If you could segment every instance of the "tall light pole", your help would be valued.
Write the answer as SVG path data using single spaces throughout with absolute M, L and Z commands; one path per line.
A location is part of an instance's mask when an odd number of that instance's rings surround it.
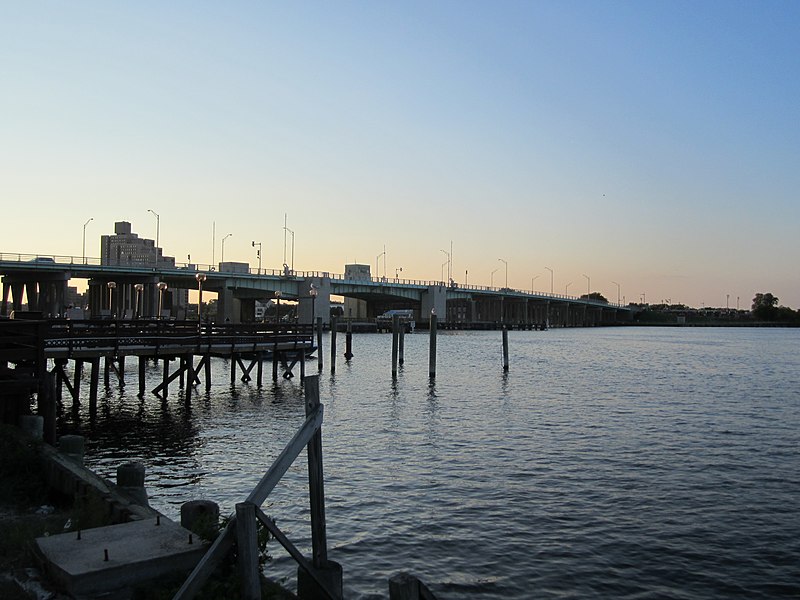
M 164 303 L 164 296 L 168 287 L 167 283 L 162 281 L 163 282 L 159 282 L 157 286 L 159 290 L 158 313 L 157 318 L 160 319 L 162 318 L 163 307 Z
M 224 250 L 225 242 L 227 238 L 233 235 L 232 233 L 228 233 L 222 238 L 221 245 L 221 264 L 224 264 Z
M 136 304 L 135 317 L 136 319 L 140 318 L 143 311 L 142 300 L 142 296 L 144 285 L 140 283 L 133 285 L 136 292 Z
M 452 274 L 450 270 L 450 253 L 446 250 L 441 250 L 447 258 L 447 262 L 445 263 L 447 266 L 447 281 L 449 282 L 451 278 Z M 441 278 L 444 279 L 444 277 Z
M 86 252 L 85 248 L 86 244 L 86 228 L 89 223 L 94 219 L 90 218 L 83 224 L 83 232 L 82 255 L 82 261 L 84 265 L 86 262 Z
M 505 288 L 508 289 L 508 263 L 505 259 L 499 258 L 497 259 L 505 264 Z
M 379 262 L 381 257 L 384 257 L 384 266 L 385 264 L 385 258 L 386 254 L 385 245 L 384 248 L 383 252 L 377 255 L 376 258 L 376 270 L 375 275 L 376 279 L 379 279 Z M 385 265 L 384 267 L 384 272 L 385 270 Z
M 531 278 L 531 292 L 533 295 L 534 291 L 534 281 L 540 276 L 538 275 L 537 275 Z
M 311 299 L 312 307 L 311 305 L 312 311 L 312 318 L 311 320 L 312 324 L 312 328 L 316 325 L 315 317 L 315 310 L 316 300 L 318 293 L 315 285 L 312 283 L 309 291 L 309 295 Z
M 587 280 L 587 295 L 586 299 L 589 300 L 590 298 L 590 277 L 585 274 L 583 274 L 583 278 L 584 276 Z
M 259 267 L 258 265 L 258 273 L 260 276 L 261 272 L 261 267 L 262 261 L 261 252 L 262 244 L 263 243 L 259 242 L 252 241 L 252 247 L 258 246 L 257 254 Z
M 294 259 L 295 237 L 295 232 L 284 225 L 284 237 L 286 238 L 286 232 L 290 233 L 292 237 L 291 250 L 291 264 L 290 268 L 293 273 L 294 269 Z M 285 247 L 286 243 L 286 239 L 284 241 L 284 264 L 286 264 L 286 258 L 285 254 L 286 252 Z
M 493 288 L 493 279 L 494 273 L 500 268 L 497 268 L 493 270 L 490 275 L 490 288 Z
M 206 273 L 196 273 L 195 277 L 198 283 L 199 296 L 198 303 L 198 322 L 201 322 L 202 299 L 203 287 L 203 283 L 207 278 Z
M 156 248 L 159 248 L 160 224 L 160 215 L 151 209 L 148 209 L 148 212 L 152 213 L 156 218 L 157 220 L 157 225 L 156 244 Z
M 553 282 L 554 284 L 554 274 L 553 269 L 550 268 L 546 266 L 544 268 L 550 272 L 551 276 L 551 295 L 553 295 L 554 291 Z
M 568 296 L 568 289 L 572 282 L 568 282 L 565 286 L 565 296 Z
M 113 292 L 116 287 L 116 283 L 113 281 L 108 281 L 107 285 L 109 292 L 109 311 L 112 318 L 116 318 L 115 317 L 113 306 Z

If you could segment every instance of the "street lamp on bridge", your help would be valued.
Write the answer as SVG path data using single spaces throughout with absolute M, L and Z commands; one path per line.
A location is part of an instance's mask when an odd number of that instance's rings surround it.
M 156 244 L 156 248 L 159 248 L 160 224 L 160 215 L 151 209 L 148 209 L 148 212 L 152 213 L 156 218 L 157 220 L 157 225 Z
M 84 265 L 86 262 L 86 249 L 85 251 L 86 243 L 86 228 L 89 223 L 94 219 L 90 218 L 83 224 L 83 232 L 82 255 L 82 261 Z
M 531 292 L 533 295 L 534 291 L 534 281 L 540 276 L 538 275 L 537 275 L 531 278 Z
M 544 268 L 550 272 L 551 278 L 551 295 L 553 295 L 554 291 L 554 286 L 553 288 L 554 280 L 554 274 L 553 269 L 550 268 L 546 266 Z
M 222 238 L 221 245 L 221 264 L 224 264 L 224 250 L 225 242 L 227 238 L 233 235 L 232 233 L 228 233 Z
M 568 296 L 568 289 L 572 282 L 568 282 L 565 286 L 565 296 Z
M 619 306 L 620 302 L 620 284 L 614 281 L 611 282 L 611 283 L 616 285 L 617 287 L 618 294 L 617 295 L 617 303 Z
M 196 273 L 195 277 L 198 283 L 199 296 L 198 303 L 198 322 L 201 322 L 202 318 L 201 317 L 202 303 L 203 283 L 206 281 L 207 277 L 205 273 Z
M 587 301 L 588 299 L 589 301 L 591 292 L 590 291 L 590 277 L 585 274 L 583 274 L 583 278 L 584 276 L 587 280 Z
M 493 288 L 493 279 L 494 273 L 500 268 L 497 268 L 492 271 L 491 270 L 490 279 L 490 288 Z
M 508 289 L 508 264 L 507 260 L 500 258 L 497 259 L 505 264 L 505 288 Z

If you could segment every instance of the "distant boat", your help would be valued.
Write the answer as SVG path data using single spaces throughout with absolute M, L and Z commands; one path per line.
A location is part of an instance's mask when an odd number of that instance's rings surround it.
M 406 333 L 412 333 L 416 326 L 413 309 L 393 309 L 386 312 L 376 318 L 376 322 L 378 331 L 391 331 L 393 318 L 394 316 L 398 316 L 400 323 L 404 328 Z

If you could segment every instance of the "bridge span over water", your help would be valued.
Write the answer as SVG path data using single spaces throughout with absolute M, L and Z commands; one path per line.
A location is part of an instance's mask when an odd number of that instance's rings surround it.
M 185 263 L 172 266 L 103 265 L 99 259 L 64 256 L 49 256 L 0 253 L 0 274 L 4 286 L 0 314 L 7 317 L 12 310 L 21 310 L 26 298 L 29 309 L 53 316 L 65 314 L 68 283 L 73 279 L 88 279 L 88 312 L 90 316 L 149 317 L 161 315 L 185 318 L 189 289 L 217 293 L 217 321 L 247 322 L 255 319 L 255 302 L 279 298 L 298 302 L 298 318 L 301 323 L 311 323 L 313 314 L 329 321 L 331 296 L 339 296 L 361 303 L 345 302 L 344 318 L 372 319 L 389 309 L 414 308 L 417 322 L 424 324 L 433 309 L 441 324 L 465 326 L 498 323 L 513 325 L 586 326 L 627 322 L 633 317 L 630 307 L 579 297 L 528 290 L 382 277 L 348 277 L 328 272 L 257 269 L 240 265 L 224 270 L 205 265 Z

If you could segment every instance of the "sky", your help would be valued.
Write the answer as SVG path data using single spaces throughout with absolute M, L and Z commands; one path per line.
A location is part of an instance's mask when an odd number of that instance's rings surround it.
M 785 306 L 800 307 L 800 1 L 525 1 L 157 2 L 41 1 L 0 3 L 0 253 L 81 256 L 85 222 L 87 256 L 99 257 L 99 239 L 123 219 L 142 237 L 158 238 L 165 254 L 197 263 L 219 262 L 225 234 L 225 260 L 259 264 L 252 242 L 261 242 L 263 268 L 277 268 L 284 262 L 284 219 L 295 236 L 294 269 L 343 273 L 345 263 L 365 263 L 390 277 L 440 280 L 452 245 L 452 275 L 458 283 L 503 286 L 520 289 L 551 290 L 561 294 L 598 291 L 611 300 L 684 303 L 693 306 L 748 306 L 756 292 L 772 292 Z

